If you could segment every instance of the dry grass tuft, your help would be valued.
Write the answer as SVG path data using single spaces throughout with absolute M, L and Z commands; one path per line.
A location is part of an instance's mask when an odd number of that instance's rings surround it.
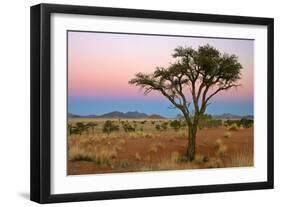
M 225 132 L 224 134 L 224 138 L 231 138 L 232 136 L 231 132 L 227 131 L 229 132 Z
M 121 168 L 128 168 L 129 166 L 129 162 L 126 160 L 122 160 L 120 163 Z
M 114 148 L 117 152 L 122 151 L 122 147 L 120 146 L 114 146 Z
M 179 138 L 186 139 L 188 135 L 187 131 L 185 130 L 181 130 L 176 133 L 178 134 Z
M 172 152 L 170 157 L 171 161 L 176 162 L 180 161 L 181 157 L 179 153 L 180 152 L 175 151 L 173 152 Z
M 254 163 L 253 152 L 245 148 L 233 154 L 230 160 L 227 164 L 227 167 L 239 167 L 254 166 Z
M 192 161 L 199 165 L 201 165 L 206 162 L 206 157 L 200 154 L 196 154 L 195 157 L 194 161 Z
M 161 149 L 165 149 L 165 145 L 164 144 L 159 142 L 159 144 L 158 142 L 155 146 L 160 150 Z
M 151 153 L 156 153 L 158 150 L 157 146 L 153 145 L 151 145 L 148 152 Z
M 126 143 L 126 141 L 123 137 L 122 139 L 119 139 L 119 143 L 124 144 Z
M 136 152 L 135 157 L 137 161 L 141 161 L 141 156 L 137 153 Z
M 208 138 L 203 138 L 202 141 L 203 144 L 205 145 L 209 145 Z
M 211 157 L 207 163 L 205 165 L 206 168 L 219 168 L 224 167 L 224 164 L 222 160 L 220 159 L 222 158 Z
M 221 139 L 217 139 L 215 144 L 216 154 L 220 157 L 224 157 L 226 155 L 227 147 L 223 142 Z
M 165 159 L 161 160 L 161 162 L 157 164 L 156 170 L 171 170 L 188 169 L 194 169 L 198 168 L 198 165 L 196 163 L 192 162 L 185 162 L 181 161 L 182 158 L 183 157 L 176 153 L 172 153 L 170 158 Z
M 68 152 L 68 159 L 71 161 L 83 161 L 94 162 L 94 163 L 103 167 L 110 167 L 112 163 L 112 160 L 117 158 L 117 152 L 114 147 L 113 149 L 107 148 L 101 148 L 93 147 L 89 146 L 85 147 L 77 145 L 70 147 L 70 148 Z
M 238 131 L 238 126 L 235 124 L 231 125 L 228 129 L 230 131 Z

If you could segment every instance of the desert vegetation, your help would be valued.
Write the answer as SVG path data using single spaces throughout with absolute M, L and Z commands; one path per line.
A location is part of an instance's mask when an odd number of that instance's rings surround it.
M 248 122 L 254 123 L 253 121 L 237 120 L 217 120 L 208 115 L 207 121 L 202 122 L 198 130 L 198 139 L 196 147 L 197 152 L 193 161 L 188 161 L 186 154 L 188 127 L 182 119 L 115 119 L 73 118 L 69 119 L 68 128 L 68 174 L 86 174 L 116 172 L 124 172 L 162 170 L 197 169 L 231 167 L 253 166 L 253 127 L 248 127 Z M 161 126 L 158 130 L 156 126 Z M 235 130 L 231 129 L 235 126 Z

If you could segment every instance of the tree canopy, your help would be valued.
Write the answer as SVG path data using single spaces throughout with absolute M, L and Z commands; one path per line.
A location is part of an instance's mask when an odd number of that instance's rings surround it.
M 240 64 L 236 55 L 231 55 L 221 52 L 208 44 L 203 46 L 199 46 L 197 50 L 191 47 L 177 47 L 172 55 L 176 62 L 170 64 L 167 68 L 161 67 L 157 67 L 153 73 L 151 74 L 138 73 L 129 83 L 142 87 L 146 95 L 152 91 L 158 91 L 164 96 L 177 108 L 182 112 L 187 121 L 191 123 L 190 108 L 191 103 L 194 107 L 195 115 L 198 116 L 203 115 L 211 98 L 221 91 L 240 86 L 237 82 L 241 77 L 241 73 L 242 65 Z

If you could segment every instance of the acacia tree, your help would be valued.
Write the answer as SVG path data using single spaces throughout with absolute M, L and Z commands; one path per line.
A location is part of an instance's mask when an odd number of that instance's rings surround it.
M 211 98 L 220 92 L 231 88 L 239 86 L 238 81 L 241 77 L 241 71 L 242 67 L 236 55 L 231 55 L 221 52 L 208 44 L 203 46 L 199 46 L 197 50 L 190 47 L 176 47 L 172 55 L 176 62 L 170 64 L 167 68 L 161 67 L 157 67 L 152 74 L 148 74 L 140 73 L 136 74 L 134 78 L 129 81 L 129 83 L 143 88 L 146 95 L 152 91 L 158 91 L 171 102 L 173 108 L 176 108 L 181 111 L 188 127 L 188 136 L 187 159 L 188 161 L 192 161 L 195 156 L 196 136 L 199 120 L 205 112 L 207 107 L 210 103 Z

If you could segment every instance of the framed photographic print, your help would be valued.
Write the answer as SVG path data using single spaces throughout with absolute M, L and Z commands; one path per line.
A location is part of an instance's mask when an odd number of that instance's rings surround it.
M 94 200 L 216 192 L 273 188 L 273 19 L 269 18 L 234 16 L 113 8 L 44 4 L 31 6 L 31 200 L 42 203 Z

